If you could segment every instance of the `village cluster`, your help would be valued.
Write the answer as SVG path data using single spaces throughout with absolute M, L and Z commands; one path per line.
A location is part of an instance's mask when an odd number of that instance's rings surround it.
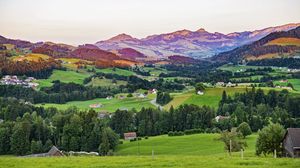
M 24 87 L 25 88 L 36 88 L 39 84 L 35 82 L 32 82 L 36 80 L 35 78 L 31 77 L 27 77 L 27 78 L 23 80 L 14 75 L 14 76 L 7 75 L 5 76 L 0 80 L 0 84 L 5 85 L 19 85 Z

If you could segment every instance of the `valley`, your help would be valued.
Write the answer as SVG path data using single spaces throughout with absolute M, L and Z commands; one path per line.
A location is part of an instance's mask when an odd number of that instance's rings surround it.
M 300 32 L 299 23 L 294 23 L 252 31 L 237 32 L 228 34 L 210 33 L 203 29 L 195 31 L 183 30 L 151 36 L 139 39 L 123 34 L 91 44 L 84 44 L 76 46 L 51 42 L 33 42 L 11 39 L 0 36 L 0 165 L 7 167 L 32 167 L 34 162 L 36 167 L 102 167 L 256 167 L 296 167 L 300 164 L 299 159 L 286 158 L 299 156 L 289 154 L 283 149 L 284 139 L 291 129 L 299 130 L 300 124 L 300 50 L 299 46 Z

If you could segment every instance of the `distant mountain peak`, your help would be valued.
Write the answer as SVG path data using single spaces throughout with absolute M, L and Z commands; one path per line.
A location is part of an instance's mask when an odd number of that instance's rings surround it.
M 170 34 L 173 34 L 185 36 L 193 32 L 189 31 L 191 30 L 184 29 L 183 30 L 175 31 L 176 32 Z
M 207 31 L 203 28 L 198 29 L 196 32 L 201 33 L 207 33 Z
M 121 34 L 110 39 L 109 40 L 97 42 L 95 45 L 102 49 L 111 51 L 114 50 L 118 50 L 124 48 L 131 48 L 140 52 L 145 55 L 150 56 L 159 57 L 163 57 L 171 55 L 183 55 L 197 58 L 204 57 L 209 57 L 222 52 L 231 50 L 235 48 L 258 40 L 273 32 L 283 31 L 287 31 L 294 28 L 300 24 L 298 23 L 289 24 L 278 26 L 252 31 L 232 32 L 234 33 L 225 34 L 217 32 L 214 33 L 206 31 L 203 27 L 195 31 L 184 29 L 167 33 L 151 35 L 144 38 L 138 39 L 126 34 Z
M 126 40 L 133 39 L 133 37 L 124 33 L 120 34 L 109 39 L 107 40 L 110 41 L 122 41 Z

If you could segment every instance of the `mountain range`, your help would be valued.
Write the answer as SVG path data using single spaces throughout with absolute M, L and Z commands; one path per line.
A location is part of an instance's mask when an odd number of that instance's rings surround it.
M 300 25 L 300 23 L 293 23 L 280 26 L 266 28 L 261 30 L 237 32 L 227 34 L 217 33 L 210 33 L 203 29 L 200 29 L 196 31 L 182 30 L 170 33 L 149 36 L 141 39 L 135 38 L 125 34 L 121 34 L 104 41 L 100 41 L 93 44 L 86 44 L 77 46 L 73 46 L 65 44 L 49 42 L 41 42 L 33 43 L 28 41 L 11 39 L 0 36 L 0 45 L 2 45 L 2 54 L 7 56 L 20 55 L 28 53 L 36 53 L 48 55 L 55 58 L 67 57 L 78 58 L 97 62 L 99 64 L 107 66 L 112 65 L 120 65 L 125 66 L 142 63 L 152 63 L 168 60 L 170 63 L 175 62 L 194 62 L 194 59 L 205 58 L 220 55 L 217 57 L 212 57 L 222 60 L 230 60 L 232 54 L 234 58 L 243 58 L 244 56 L 237 56 L 234 52 L 230 52 L 245 45 L 246 46 L 257 41 L 271 33 L 284 32 L 294 29 Z M 248 58 L 254 58 L 258 57 L 257 52 L 256 54 L 248 55 Z M 286 38 L 288 39 L 282 39 L 287 43 L 296 39 Z M 291 47 L 281 47 L 287 49 L 291 52 Z M 275 47 L 271 44 L 268 48 Z M 272 53 L 277 50 L 272 49 Z M 193 59 L 186 58 L 188 57 L 193 58 Z
M 246 61 L 250 61 L 275 58 L 291 57 L 300 56 L 300 27 L 287 31 L 273 32 L 257 41 L 250 44 L 244 45 L 235 49 L 225 52 L 219 54 L 211 58 L 211 59 L 215 61 L 226 62 L 239 62 L 243 60 Z
M 271 27 L 259 30 L 251 31 L 235 32 L 227 34 L 217 33 L 219 32 L 211 33 L 202 28 L 196 31 L 185 30 L 181 30 L 170 33 L 156 35 L 152 35 L 145 38 L 139 39 L 126 34 L 120 34 L 107 40 L 101 41 L 96 42 L 95 45 L 101 49 L 110 51 L 117 50 L 124 48 L 130 48 L 135 50 L 143 54 L 148 56 L 161 57 L 166 57 L 172 55 L 180 55 L 192 57 L 197 58 L 201 58 L 210 57 L 219 53 L 231 50 L 237 47 L 256 41 L 265 36 L 273 32 L 282 31 L 287 31 L 295 28 L 300 26 L 300 23 L 293 23 L 275 27 Z

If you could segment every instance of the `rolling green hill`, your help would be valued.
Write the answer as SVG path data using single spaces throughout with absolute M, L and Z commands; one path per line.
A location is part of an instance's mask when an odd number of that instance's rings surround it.
M 171 95 L 173 96 L 173 100 L 166 105 L 165 104 L 164 108 L 169 109 L 171 106 L 176 107 L 182 104 L 187 104 L 204 105 L 208 105 L 213 107 L 217 107 L 222 95 L 223 91 L 225 90 L 228 95 L 232 95 L 235 93 L 243 92 L 246 91 L 246 87 L 231 87 L 227 88 L 208 88 L 204 91 L 204 95 L 197 95 L 194 90 L 188 92 L 175 94 Z
M 219 141 L 215 140 L 218 136 L 218 134 L 199 134 L 194 135 L 175 137 L 169 137 L 165 135 L 162 136 L 152 137 L 146 140 L 144 139 L 138 142 L 126 142 L 118 147 L 116 154 L 123 156 L 89 157 L 68 157 L 26 158 L 10 156 L 0 156 L 0 167 L 6 168 L 15 167 L 29 168 L 33 167 L 38 168 L 54 167 L 59 168 L 94 168 L 98 167 L 113 168 L 150 168 L 154 167 L 161 168 L 167 167 L 174 168 L 197 168 L 201 167 L 210 168 L 223 168 L 227 167 L 244 168 L 277 168 L 286 167 L 295 168 L 300 166 L 300 159 L 282 158 L 272 158 L 271 156 L 263 157 L 265 156 L 258 157 L 254 155 L 254 146 L 256 135 L 252 135 L 247 138 L 248 147 L 245 152 L 243 160 L 240 156 L 239 151 L 230 156 L 223 151 L 223 144 Z M 137 156 L 138 150 L 138 144 L 139 142 L 141 156 Z M 154 149 L 154 155 L 152 158 L 151 153 L 152 149 Z
M 174 136 L 171 137 L 167 135 L 158 136 L 154 137 L 150 137 L 149 139 L 144 139 L 144 138 L 140 141 L 136 141 L 132 142 L 126 141 L 121 145 L 118 146 L 116 153 L 116 155 L 138 155 L 138 153 L 141 155 L 151 155 L 152 148 L 156 155 L 190 155 L 205 156 L 212 155 L 225 156 L 228 154 L 224 151 L 224 147 L 223 142 L 217 139 L 221 136 L 218 134 L 193 134 L 195 135 Z M 255 143 L 257 135 L 252 135 L 246 138 L 248 146 L 245 153 L 249 156 L 254 156 L 255 150 Z
M 85 72 L 78 72 L 69 70 L 65 71 L 59 70 L 54 70 L 51 76 L 47 79 L 43 79 L 37 80 L 37 83 L 39 83 L 39 88 L 45 87 L 49 87 L 52 86 L 52 81 L 59 80 L 62 82 L 66 83 L 73 82 L 79 84 L 83 84 L 83 80 L 87 77 L 91 75 L 90 74 Z
M 37 106 L 50 107 L 56 107 L 56 108 L 64 110 L 70 107 L 75 106 L 79 108 L 81 110 L 85 110 L 90 109 L 89 105 L 101 103 L 103 106 L 99 108 L 93 108 L 97 111 L 105 111 L 114 112 L 118 109 L 130 109 L 134 108 L 138 110 L 139 110 L 143 107 L 147 108 L 149 107 L 153 107 L 155 106 L 150 103 L 151 98 L 139 99 L 141 98 L 126 98 L 122 99 L 114 98 L 110 100 L 108 100 L 105 98 L 100 98 L 91 100 L 83 101 L 72 101 L 65 104 L 53 104 L 49 103 L 43 104 L 37 104 Z

